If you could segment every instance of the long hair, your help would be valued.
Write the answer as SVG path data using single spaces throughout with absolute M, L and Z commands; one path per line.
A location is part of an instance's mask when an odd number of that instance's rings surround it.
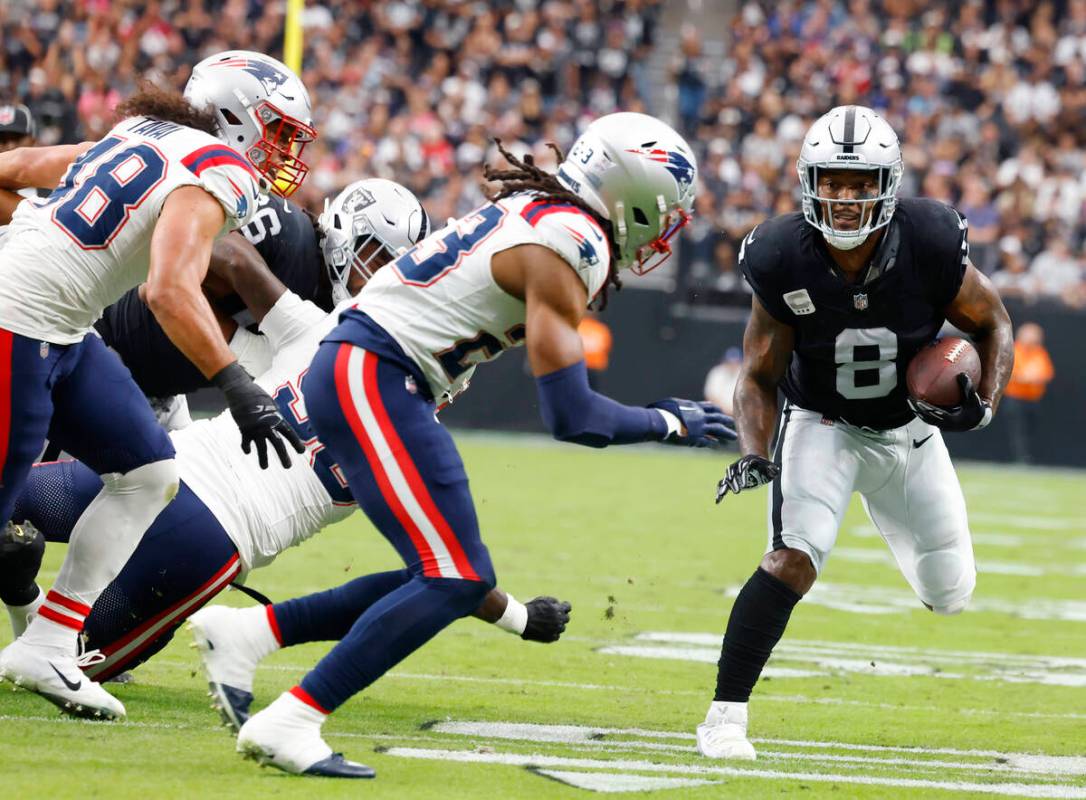
M 145 116 L 199 130 L 218 137 L 218 127 L 214 113 L 209 108 L 201 110 L 194 107 L 181 94 L 160 88 L 147 81 L 143 81 L 134 95 L 117 106 L 115 113 L 117 121 L 130 117 Z
M 489 182 L 499 183 L 497 189 L 488 191 L 487 196 L 492 202 L 519 193 L 527 192 L 540 199 L 552 199 L 573 205 L 589 214 L 599 225 L 607 237 L 611 255 L 607 279 L 596 300 L 598 311 L 606 307 L 610 287 L 620 290 L 622 285 L 617 270 L 618 247 L 615 241 L 612 223 L 601 215 L 576 194 L 563 185 L 554 174 L 545 171 L 535 165 L 533 156 L 528 154 L 521 160 L 504 148 L 500 139 L 495 138 L 494 143 L 511 168 L 497 170 L 489 165 L 484 165 L 484 178 Z M 559 164 L 564 160 L 564 155 L 555 143 L 546 144 L 556 154 Z

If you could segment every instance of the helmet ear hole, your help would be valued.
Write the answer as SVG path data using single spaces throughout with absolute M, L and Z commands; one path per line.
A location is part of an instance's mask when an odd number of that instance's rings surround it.
M 633 213 L 634 221 L 641 225 L 648 226 L 648 218 L 644 211 L 639 207 L 633 207 Z
M 219 110 L 225 120 L 231 125 L 243 125 L 242 121 L 228 108 L 220 108 Z

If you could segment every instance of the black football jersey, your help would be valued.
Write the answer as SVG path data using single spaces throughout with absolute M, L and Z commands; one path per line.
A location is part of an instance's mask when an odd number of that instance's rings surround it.
M 105 310 L 95 327 L 106 343 L 118 353 L 144 393 L 151 397 L 164 397 L 190 392 L 210 385 L 201 373 L 172 343 L 147 305 L 140 300 L 137 289 L 133 289 Z M 317 233 L 311 218 L 299 206 L 285 199 L 265 197 L 251 222 L 239 229 L 258 251 L 273 274 L 293 292 L 330 312 L 333 306 Z M 253 322 L 240 297 L 230 295 L 213 301 L 223 312 L 234 317 L 242 325 L 248 326 Z
M 754 228 L 743 241 L 739 256 L 740 269 L 769 315 L 795 329 L 794 353 L 781 389 L 792 404 L 821 413 L 825 418 L 878 429 L 898 428 L 914 418 L 906 403 L 905 369 L 914 355 L 935 337 L 945 321 L 945 310 L 960 289 L 967 265 L 967 222 L 951 207 L 930 199 L 901 199 L 869 266 L 855 283 L 848 283 L 831 257 L 822 235 L 799 212 L 776 217 Z

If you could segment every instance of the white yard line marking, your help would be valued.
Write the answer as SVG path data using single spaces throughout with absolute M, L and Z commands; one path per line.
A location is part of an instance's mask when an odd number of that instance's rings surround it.
M 846 612 L 873 615 L 897 614 L 907 611 L 926 611 L 920 602 L 911 591 L 881 586 L 858 585 L 819 581 L 805 597 L 803 602 Z M 1078 600 L 1060 600 L 1034 597 L 1026 604 L 994 597 L 982 596 L 971 599 L 969 611 L 999 613 L 1025 619 L 1086 622 L 1086 602 Z M 742 586 L 736 585 L 725 589 L 725 597 L 736 598 Z
M 651 777 L 627 773 L 599 772 L 584 772 L 564 770 L 536 769 L 536 773 L 573 787 L 601 793 L 645 792 L 681 788 L 688 788 L 713 784 L 716 781 L 687 778 Z
M 969 514 L 970 520 L 974 522 L 982 522 L 986 524 L 1045 531 L 1076 530 L 1081 530 L 1086 527 L 1086 519 L 1076 517 L 1058 516 L 1032 516 L 985 512 L 974 512 Z
M 795 772 L 729 767 L 661 764 L 648 761 L 626 760 L 603 760 L 550 756 L 539 754 L 490 753 L 456 750 L 437 750 L 401 747 L 388 749 L 387 754 L 399 757 L 471 763 L 481 763 L 543 768 L 562 767 L 698 775 L 714 775 L 808 782 L 851 784 L 917 789 L 934 789 L 1006 796 L 1021 796 L 1035 798 L 1086 798 L 1086 788 L 1045 784 L 1013 783 L 988 783 L 809 772 Z
M 798 678 L 834 675 L 841 672 L 878 676 L 926 676 L 946 679 L 1032 683 L 1057 686 L 1086 687 L 1086 659 L 1057 656 L 1008 654 L 818 641 L 784 640 L 776 648 L 764 674 L 775 678 Z M 718 661 L 720 635 L 716 633 L 646 632 L 636 635 L 633 644 L 608 645 L 600 649 L 601 654 L 710 663 Z M 963 673 L 963 668 L 975 671 Z

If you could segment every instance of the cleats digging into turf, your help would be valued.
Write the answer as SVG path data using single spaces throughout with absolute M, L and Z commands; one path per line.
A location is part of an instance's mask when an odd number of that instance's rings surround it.
M 704 756 L 717 759 L 756 760 L 756 754 L 753 746 L 747 738 L 747 704 L 714 701 L 711 705 L 704 722 L 697 727 L 697 748 L 699 753 Z
M 375 777 L 375 771 L 370 767 L 346 760 L 340 753 L 333 753 L 321 736 L 321 725 L 325 715 L 313 711 L 289 694 L 285 693 L 267 708 L 252 716 L 239 732 L 236 751 L 264 766 L 272 766 L 292 774 L 355 779 Z
M 84 675 L 75 656 L 64 649 L 30 645 L 19 639 L 0 652 L 0 677 L 12 682 L 17 687 L 32 691 L 53 703 L 64 712 L 73 716 L 92 719 L 122 719 L 126 716 L 123 704 L 96 683 Z
M 225 725 L 237 733 L 249 718 L 250 708 L 253 698 L 253 677 L 256 667 L 266 651 L 248 629 L 247 616 L 244 611 L 221 606 L 210 606 L 202 609 L 190 618 L 189 627 L 194 639 L 194 646 L 199 652 L 208 682 L 213 707 L 218 711 Z

